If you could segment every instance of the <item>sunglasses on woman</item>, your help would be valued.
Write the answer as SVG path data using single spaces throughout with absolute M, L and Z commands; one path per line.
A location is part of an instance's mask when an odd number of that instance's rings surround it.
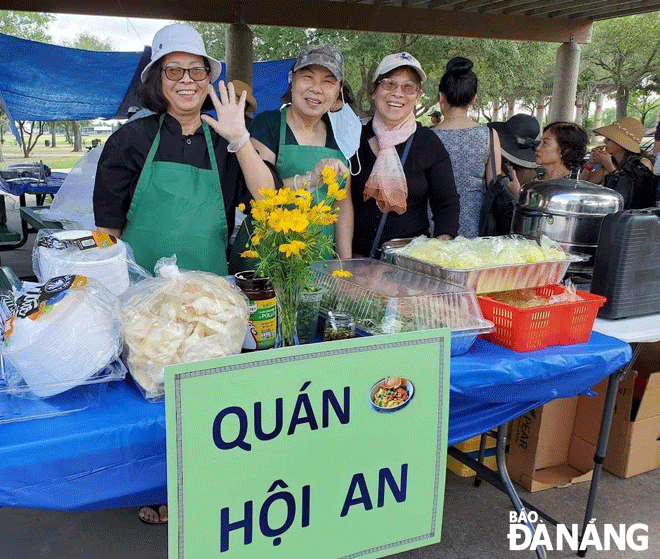
M 209 74 L 209 69 L 205 67 L 200 67 L 186 68 L 170 66 L 171 67 L 164 67 L 163 71 L 168 79 L 172 81 L 178 81 L 182 79 L 186 71 L 191 79 L 197 82 L 205 80 Z

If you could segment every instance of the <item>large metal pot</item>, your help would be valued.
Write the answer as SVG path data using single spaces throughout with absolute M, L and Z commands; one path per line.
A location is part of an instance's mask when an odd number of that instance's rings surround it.
M 529 238 L 538 239 L 544 234 L 557 242 L 567 251 L 588 254 L 591 258 L 581 266 L 587 269 L 591 267 L 598 243 L 598 238 L 602 220 L 605 215 L 622 210 L 624 204 L 622 196 L 614 190 L 576 179 L 560 179 L 556 180 L 534 181 L 523 185 L 515 207 L 512 223 L 512 232 L 517 233 Z

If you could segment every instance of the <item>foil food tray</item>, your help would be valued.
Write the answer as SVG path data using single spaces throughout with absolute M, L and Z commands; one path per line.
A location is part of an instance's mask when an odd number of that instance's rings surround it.
M 451 269 L 399 253 L 400 249 L 412 239 L 401 239 L 389 246 L 383 246 L 383 260 L 412 271 L 441 279 L 451 284 L 473 290 L 478 294 L 527 288 L 560 283 L 572 263 L 585 261 L 585 255 L 573 253 L 567 253 L 567 259 L 527 263 L 509 264 L 463 269 Z

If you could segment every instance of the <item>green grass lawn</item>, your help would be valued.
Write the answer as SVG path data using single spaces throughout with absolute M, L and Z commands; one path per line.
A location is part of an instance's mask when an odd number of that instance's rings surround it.
M 6 133 L 4 137 L 5 141 L 2 145 L 2 154 L 3 158 L 0 162 L 0 168 L 16 163 L 37 161 L 41 161 L 53 170 L 72 168 L 87 151 L 87 146 L 92 146 L 92 139 L 98 139 L 103 143 L 107 140 L 108 136 L 102 136 L 96 135 L 83 137 L 83 152 L 73 152 L 70 144 L 66 143 L 64 135 L 56 138 L 56 147 L 45 146 L 45 140 L 51 141 L 51 134 L 41 136 L 30 154 L 29 158 L 24 158 L 22 149 L 11 134 Z

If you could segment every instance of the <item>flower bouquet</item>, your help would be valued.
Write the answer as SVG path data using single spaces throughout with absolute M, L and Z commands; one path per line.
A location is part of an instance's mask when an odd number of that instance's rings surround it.
M 322 181 L 327 187 L 326 197 L 314 203 L 312 193 L 306 189 L 294 190 L 283 188 L 278 190 L 260 189 L 259 193 L 264 199 L 251 201 L 251 213 L 254 225 L 247 250 L 242 253 L 242 257 L 258 259 L 256 274 L 263 277 L 269 277 L 275 290 L 277 302 L 277 347 L 297 345 L 296 316 L 301 290 L 313 283 L 312 263 L 335 256 L 334 240 L 323 231 L 323 227 L 336 223 L 339 209 L 333 205 L 335 200 L 343 200 L 346 196 L 344 185 L 347 176 L 337 177 L 336 172 L 327 165 L 322 172 Z M 337 273 L 349 274 L 341 269 Z

